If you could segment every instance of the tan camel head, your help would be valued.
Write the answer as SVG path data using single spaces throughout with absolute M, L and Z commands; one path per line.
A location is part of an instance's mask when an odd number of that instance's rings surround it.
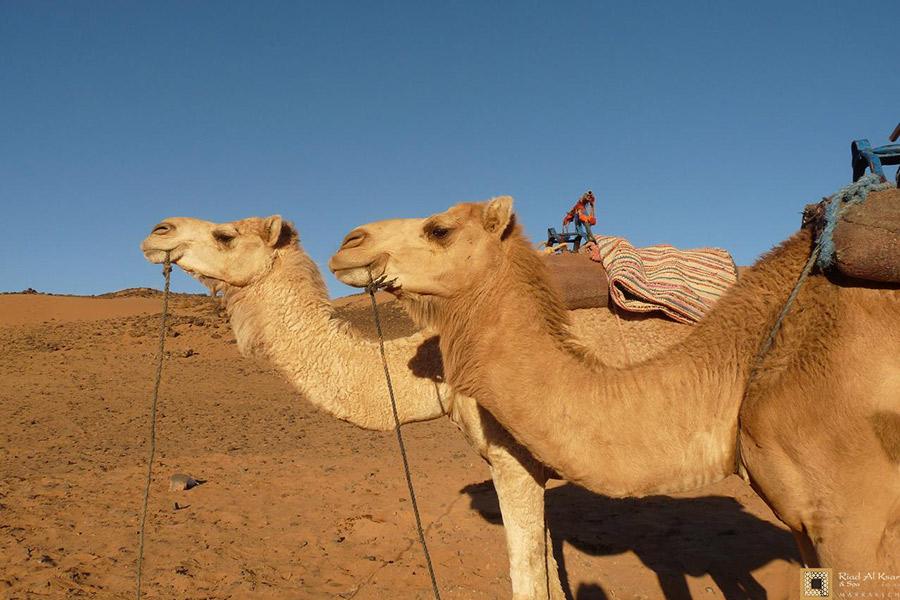
M 498 264 L 504 243 L 516 228 L 511 197 L 501 196 L 482 203 L 461 203 L 444 212 L 422 219 L 400 219 L 376 222 L 356 228 L 347 235 L 338 251 L 329 262 L 329 267 L 339 280 L 352 286 L 363 287 L 372 279 L 383 277 L 392 282 L 388 289 L 402 296 L 449 297 L 468 287 L 469 283 L 491 275 L 491 269 Z
M 163 263 L 166 251 L 171 252 L 171 261 L 215 291 L 222 283 L 236 287 L 243 287 L 259 278 L 268 271 L 273 262 L 278 249 L 297 243 L 297 234 L 292 224 L 275 215 L 265 218 L 254 217 L 226 223 L 216 223 L 192 218 L 178 217 L 168 218 L 156 225 L 151 233 L 141 244 L 141 249 L 147 259 L 154 263 Z

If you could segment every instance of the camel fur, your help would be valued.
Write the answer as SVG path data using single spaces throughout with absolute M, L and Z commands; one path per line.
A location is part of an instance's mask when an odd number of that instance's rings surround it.
M 275 215 L 266 219 L 251 218 L 229 223 L 215 223 L 188 218 L 169 218 L 158 224 L 141 245 L 147 259 L 160 264 L 169 250 L 172 261 L 216 292 L 220 292 L 241 352 L 266 359 L 312 403 L 338 418 L 369 430 L 390 430 L 394 425 L 376 343 L 354 332 L 347 323 L 336 318 L 319 270 L 300 246 L 295 227 Z M 474 449 L 489 463 L 502 514 L 510 564 L 510 575 L 514 599 L 546 598 L 548 586 L 553 600 L 565 598 L 552 552 L 545 563 L 544 486 L 553 473 L 540 464 L 470 397 L 456 393 L 445 381 L 436 336 L 428 331 L 385 342 L 401 423 L 435 419 L 446 413 L 461 429 Z M 613 365 L 649 356 L 688 333 L 690 327 L 645 316 L 618 319 L 606 308 L 571 312 L 581 339 L 620 350 L 609 355 Z
M 819 274 L 809 277 L 752 381 L 747 385 L 756 356 L 807 261 L 813 243 L 808 231 L 800 231 L 759 260 L 685 339 L 645 362 L 621 368 L 602 364 L 581 341 L 513 214 L 511 197 L 498 197 L 486 203 L 464 203 L 426 219 L 401 219 L 368 224 L 351 231 L 329 265 L 342 281 L 358 285 L 362 277 L 388 277 L 392 290 L 438 333 L 447 381 L 460 393 L 474 398 L 538 459 L 567 479 L 609 496 L 635 496 L 691 490 L 722 479 L 734 471 L 739 427 L 742 461 L 753 487 L 795 534 L 805 563 L 850 571 L 861 570 L 900 573 L 900 468 L 897 458 L 900 435 L 900 289 L 838 280 Z M 581 383 L 575 394 L 561 395 L 575 376 Z

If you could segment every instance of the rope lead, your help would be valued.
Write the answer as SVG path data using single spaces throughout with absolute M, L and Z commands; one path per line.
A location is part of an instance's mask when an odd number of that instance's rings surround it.
M 142 568 L 144 549 L 145 527 L 148 505 L 149 494 L 152 476 L 152 469 L 156 447 L 156 421 L 157 405 L 164 355 L 164 347 L 170 287 L 171 262 L 169 250 L 165 255 L 163 270 L 165 282 L 158 351 L 158 358 L 151 404 L 150 427 L 150 445 L 146 481 L 143 497 L 142 509 L 139 533 L 139 542 L 136 572 L 136 599 L 140 600 L 142 591 Z
M 371 281 L 365 289 L 370 295 L 376 328 L 378 334 L 380 354 L 382 359 L 387 386 L 390 398 L 396 433 L 403 464 L 405 475 L 415 519 L 419 539 L 424 555 L 431 581 L 433 593 L 436 600 L 441 599 L 432 562 L 427 546 L 411 475 L 408 459 L 402 436 L 399 417 L 384 347 L 384 339 L 375 297 L 375 291 L 386 286 L 385 277 L 376 280 Z
M 156 446 L 156 419 L 158 399 L 164 356 L 164 347 L 170 287 L 171 264 L 170 253 L 166 252 L 163 271 L 165 281 L 156 373 L 151 405 L 150 445 L 146 481 L 143 497 L 139 536 L 139 542 L 136 572 L 136 599 L 140 600 L 142 593 L 142 571 L 145 535 L 145 527 Z M 366 290 L 370 293 L 376 327 L 379 338 L 379 347 L 391 403 L 392 411 L 406 479 L 415 518 L 418 535 L 424 554 L 431 581 L 433 593 L 436 600 L 441 599 L 432 563 L 425 538 L 413 485 L 407 456 L 400 428 L 400 422 L 384 348 L 384 340 L 374 292 L 385 285 L 383 278 L 370 283 Z

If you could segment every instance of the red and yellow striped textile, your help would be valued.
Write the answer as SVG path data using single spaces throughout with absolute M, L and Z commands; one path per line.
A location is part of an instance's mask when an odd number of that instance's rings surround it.
M 622 310 L 633 312 L 661 311 L 674 320 L 683 323 L 694 323 L 702 319 L 714 304 L 737 279 L 736 267 L 730 254 L 723 249 L 711 248 L 680 250 L 670 245 L 657 245 L 635 249 L 625 238 L 598 235 L 593 242 L 586 245 L 583 250 L 590 253 L 592 259 L 603 264 L 608 273 L 611 299 Z

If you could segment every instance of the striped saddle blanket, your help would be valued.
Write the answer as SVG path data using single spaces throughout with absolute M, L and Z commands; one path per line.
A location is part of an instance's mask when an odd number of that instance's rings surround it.
M 608 274 L 610 300 L 622 310 L 633 312 L 661 311 L 675 321 L 691 324 L 701 320 L 715 303 L 737 279 L 737 271 L 731 255 L 723 249 L 709 248 L 681 250 L 669 245 L 659 245 L 637 248 L 621 237 L 596 235 L 594 240 L 583 247 L 582 252 L 589 253 L 592 260 L 602 263 Z

